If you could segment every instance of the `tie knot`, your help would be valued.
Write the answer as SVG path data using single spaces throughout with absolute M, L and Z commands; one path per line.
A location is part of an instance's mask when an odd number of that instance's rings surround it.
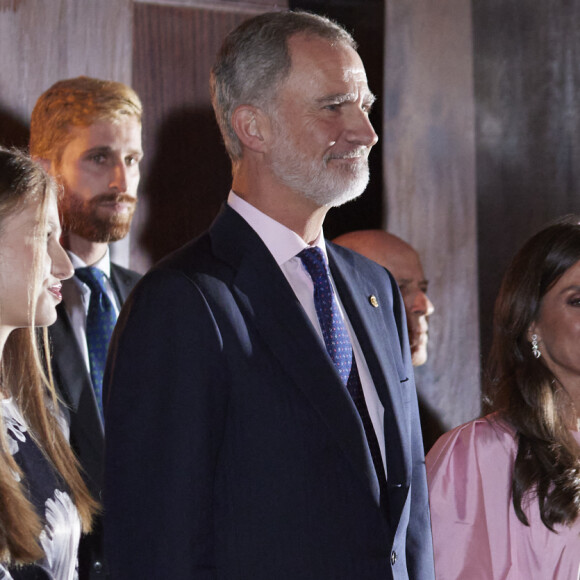
M 91 292 L 98 292 L 106 294 L 105 280 L 106 276 L 104 272 L 98 268 L 93 266 L 89 267 L 76 268 L 75 275 L 90 288 Z
M 324 255 L 322 251 L 319 247 L 316 246 L 303 249 L 298 255 L 307 271 L 315 284 L 319 280 L 328 278 L 328 275 Z

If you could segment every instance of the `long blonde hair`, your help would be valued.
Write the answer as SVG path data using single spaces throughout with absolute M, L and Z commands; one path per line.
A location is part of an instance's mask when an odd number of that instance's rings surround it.
M 79 464 L 59 426 L 54 411 L 58 410 L 58 401 L 50 370 L 47 330 L 35 328 L 36 299 L 42 278 L 42 264 L 47 225 L 47 207 L 57 190 L 55 184 L 42 168 L 25 155 L 17 151 L 0 148 L 0 236 L 3 222 L 6 218 L 20 211 L 28 204 L 37 204 L 36 244 L 34 251 L 34 283 L 28 294 L 29 323 L 27 327 L 13 330 L 6 340 L 0 363 L 0 383 L 4 392 L 13 397 L 28 426 L 30 434 L 51 464 L 56 473 L 65 483 L 78 510 L 84 531 L 91 531 L 92 518 L 98 507 L 90 495 L 79 472 Z M 8 449 L 3 426 L 0 430 L 0 561 L 18 564 L 30 563 L 42 557 L 43 553 L 38 540 L 43 524 L 27 496 L 26 489 L 14 474 L 23 475 Z

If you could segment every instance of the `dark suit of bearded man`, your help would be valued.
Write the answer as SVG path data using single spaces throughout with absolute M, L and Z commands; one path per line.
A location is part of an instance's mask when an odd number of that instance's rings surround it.
M 103 422 L 100 415 L 87 364 L 67 310 L 66 304 L 63 300 L 57 307 L 57 321 L 48 329 L 52 350 L 52 369 L 55 383 L 65 405 L 65 412 L 69 416 L 70 442 L 80 462 L 85 481 L 92 496 L 102 502 L 105 439 Z M 82 538 L 79 549 L 81 566 L 89 567 L 82 570 L 83 577 L 94 578 L 105 577 L 104 558 L 102 540 L 102 523 L 100 517 L 95 523 L 93 533 Z M 122 305 L 141 276 L 138 273 L 110 262 L 110 282 L 118 308 Z M 76 286 L 79 282 L 74 277 L 63 282 L 63 294 L 78 293 Z

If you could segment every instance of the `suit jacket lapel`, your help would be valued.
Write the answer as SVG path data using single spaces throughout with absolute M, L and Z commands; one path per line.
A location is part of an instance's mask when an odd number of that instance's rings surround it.
M 400 356 L 395 355 L 399 347 L 395 324 L 391 330 L 386 326 L 384 308 L 392 308 L 392 300 L 387 304 L 378 303 L 378 307 L 372 307 L 370 300 L 371 295 L 378 297 L 386 295 L 384 289 L 375 287 L 375 278 L 370 280 L 340 254 L 339 255 L 330 243 L 327 247 L 332 275 L 341 299 L 365 357 L 376 389 L 384 409 L 384 420 L 385 442 L 390 500 L 391 520 L 397 522 L 404 504 L 401 495 L 405 495 L 411 479 L 411 466 L 407 455 L 403 450 L 408 444 L 410 437 L 404 417 L 405 404 L 402 397 L 401 382 L 407 383 L 408 378 Z
M 53 345 L 52 351 L 53 365 L 55 372 L 55 382 L 65 402 L 71 409 L 70 419 L 71 425 L 71 441 L 74 445 L 81 446 L 83 450 L 77 449 L 83 456 L 87 453 L 87 445 L 91 454 L 102 456 L 103 451 L 104 431 L 96 405 L 95 397 L 90 378 L 67 313 L 64 305 L 60 304 L 57 308 L 58 314 L 57 322 L 48 329 Z M 90 480 L 98 481 L 98 476 L 94 473 L 89 473 Z
M 64 304 L 60 303 L 57 307 L 58 318 L 55 324 L 48 328 L 52 343 L 58 347 L 52 349 L 53 365 L 56 369 L 59 380 L 58 387 L 66 402 L 70 406 L 74 413 L 79 413 L 84 417 L 84 421 L 79 421 L 79 425 L 89 424 L 87 428 L 87 438 L 92 439 L 95 432 L 94 425 L 99 424 L 100 428 L 95 431 L 100 434 L 101 444 L 103 435 L 103 428 L 98 411 L 90 376 L 87 369 L 82 352 L 79 346 L 69 317 Z M 122 305 L 135 284 L 135 280 L 125 273 L 122 269 L 111 262 L 111 281 L 120 303 Z M 74 284 L 73 279 L 64 281 L 64 284 Z
M 119 267 L 115 264 L 111 262 L 111 279 L 112 285 L 119 299 L 121 305 L 125 302 L 129 294 L 135 285 L 135 281 Z
M 83 355 L 78 343 L 69 317 L 64 304 L 63 302 L 57 306 L 57 321 L 48 329 L 53 343 L 57 348 L 53 348 L 52 356 L 61 379 L 59 387 L 72 409 L 77 412 L 81 395 L 86 387 L 93 392 L 90 376 L 87 370 Z M 111 264 L 111 279 L 113 287 L 119 298 L 121 305 L 125 301 L 135 282 L 125 275 L 123 271 L 114 264 Z M 74 284 L 73 279 L 64 281 L 64 284 Z M 95 402 L 95 412 L 97 412 L 96 401 Z
M 63 302 L 57 306 L 57 321 L 49 329 L 52 345 L 52 358 L 60 379 L 58 387 L 75 413 L 77 411 L 82 391 L 88 384 L 90 388 L 90 378 L 80 349 L 73 331 L 69 317 Z
M 355 407 L 322 343 L 286 279 L 270 253 L 257 235 L 240 216 L 227 207 L 214 224 L 211 231 L 212 245 L 218 257 L 230 263 L 237 270 L 233 291 L 241 307 L 296 385 L 305 395 L 338 441 L 364 483 L 379 505 L 379 488 L 373 464 L 367 446 L 363 427 Z

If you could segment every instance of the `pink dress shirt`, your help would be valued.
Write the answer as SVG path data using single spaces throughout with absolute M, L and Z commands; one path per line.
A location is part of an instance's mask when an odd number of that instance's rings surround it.
M 517 448 L 513 430 L 494 414 L 456 428 L 442 436 L 428 454 L 426 461 L 429 486 L 436 575 L 437 580 L 580 580 L 580 519 L 571 527 L 555 526 L 557 533 L 549 531 L 541 521 L 537 500 L 532 500 L 525 510 L 531 526 L 523 525 L 515 514 L 511 492 L 511 476 Z M 575 438 L 580 442 L 580 435 L 574 431 Z

